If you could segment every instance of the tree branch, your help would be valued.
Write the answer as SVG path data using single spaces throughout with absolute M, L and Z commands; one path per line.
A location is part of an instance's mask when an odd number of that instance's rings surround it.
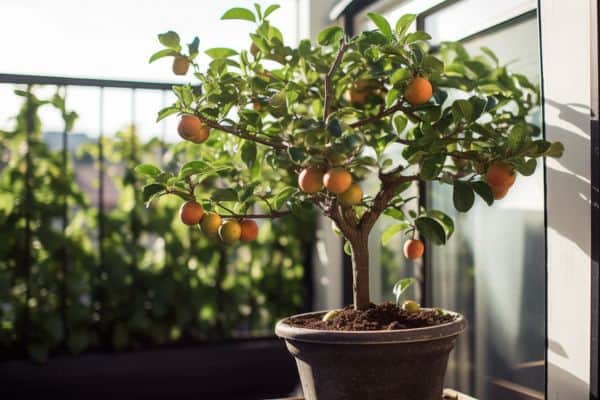
M 380 175 L 381 187 L 374 199 L 372 207 L 367 211 L 363 215 L 359 222 L 359 229 L 363 230 L 368 233 L 370 231 L 381 214 L 387 207 L 394 196 L 398 186 L 405 182 L 419 180 L 419 175 L 400 176 L 384 175 Z
M 284 217 L 289 215 L 292 213 L 289 211 L 275 211 L 270 213 L 260 214 L 234 214 L 236 213 L 229 214 L 219 214 L 219 216 L 223 218 L 246 219 L 274 219 Z
M 353 122 L 349 126 L 353 128 L 357 128 L 377 121 L 383 118 L 393 114 L 398 111 L 402 111 L 403 112 L 414 119 L 421 120 L 421 118 L 408 108 L 404 107 L 401 101 L 398 101 L 396 104 L 386 109 L 381 110 L 380 112 L 373 116 L 369 117 Z M 412 143 L 408 140 L 399 138 L 396 141 L 403 144 L 408 144 Z
M 277 149 L 286 149 L 287 147 L 285 144 L 265 139 L 259 137 L 240 130 L 235 126 L 225 126 L 220 124 L 216 121 L 207 118 L 203 116 L 198 113 L 198 116 L 205 124 L 211 128 L 220 130 L 233 135 L 241 138 L 268 146 Z
M 332 88 L 332 80 L 334 76 L 336 71 L 340 64 L 342 60 L 343 56 L 349 45 L 346 41 L 345 36 L 340 39 L 338 52 L 334 61 L 330 69 L 326 75 L 325 79 L 324 92 L 324 105 L 323 120 L 326 121 L 331 112 L 331 105 L 333 97 Z

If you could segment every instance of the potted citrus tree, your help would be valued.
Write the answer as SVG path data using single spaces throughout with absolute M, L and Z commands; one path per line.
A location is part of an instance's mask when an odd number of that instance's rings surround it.
M 452 185 L 455 209 L 467 213 L 478 196 L 490 205 L 506 196 L 519 175 L 533 175 L 540 157 L 562 155 L 562 144 L 546 142 L 529 118 L 531 111 L 539 105 L 539 90 L 525 76 L 509 72 L 489 49 L 472 58 L 459 43 L 444 43 L 435 55 L 427 48 L 428 33 L 408 30 L 416 16 L 406 14 L 392 24 L 378 14 L 369 14 L 377 29 L 348 38 L 340 27 L 332 26 L 319 33 L 317 45 L 303 39 L 296 48 L 285 45 L 281 32 L 266 19 L 278 6 L 232 9 L 222 17 L 257 23 L 247 50 L 212 48 L 204 51 L 212 60 L 205 72 L 195 63 L 199 44 L 197 37 L 184 50 L 175 31 L 158 35 L 164 48 L 150 58 L 174 57 L 173 72 L 186 74 L 191 64 L 199 84 L 173 87 L 178 101 L 159 112 L 159 120 L 173 114 L 179 114 L 179 133 L 185 141 L 208 146 L 217 138 L 215 151 L 228 153 L 224 160 L 207 163 L 197 159 L 183 166 L 180 175 L 170 175 L 146 164 L 137 168 L 151 177 L 144 191 L 148 201 L 170 194 L 182 197 L 181 219 L 184 224 L 198 226 L 206 234 L 229 245 L 255 240 L 260 230 L 256 219 L 305 214 L 308 209 L 316 208 L 333 221 L 334 229 L 343 237 L 352 260 L 354 303 L 342 310 L 329 310 L 290 317 L 280 322 L 275 329 L 297 361 L 306 399 L 440 399 L 448 355 L 458 334 L 465 329 L 464 317 L 451 311 L 423 308 L 414 301 L 399 302 L 402 291 L 411 283 L 402 279 L 395 289 L 397 303 L 371 304 L 369 292 L 369 236 L 377 220 L 384 214 L 398 221 L 384 232 L 386 240 L 394 234 L 407 233 L 403 254 L 412 260 L 421 257 L 426 243 L 444 245 L 454 230 L 453 220 L 441 211 L 409 206 L 411 189 L 420 182 Z M 365 192 L 360 182 L 374 176 L 379 183 L 375 192 Z M 201 183 L 208 175 L 219 175 L 211 188 Z

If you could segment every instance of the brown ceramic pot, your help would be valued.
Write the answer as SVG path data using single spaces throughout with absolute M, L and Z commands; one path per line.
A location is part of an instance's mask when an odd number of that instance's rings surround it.
M 462 315 L 458 314 L 456 320 L 446 324 L 424 328 L 387 331 L 327 331 L 294 327 L 280 321 L 275 328 L 276 334 L 285 340 L 289 351 L 295 357 L 306 400 L 440 400 L 442 396 L 443 384 L 449 353 L 453 349 L 456 337 L 465 329 L 466 322 Z M 324 312 L 309 313 L 323 316 Z

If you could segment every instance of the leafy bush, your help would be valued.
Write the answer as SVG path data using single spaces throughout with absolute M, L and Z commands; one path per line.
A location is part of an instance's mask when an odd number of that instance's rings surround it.
M 20 356 L 24 348 L 36 361 L 45 361 L 51 351 L 65 350 L 76 354 L 91 348 L 124 349 L 176 342 L 193 342 L 269 332 L 277 318 L 303 308 L 303 268 L 313 237 L 313 215 L 307 215 L 303 227 L 285 218 L 275 222 L 263 221 L 259 241 L 231 250 L 200 235 L 197 227 L 184 227 L 177 219 L 178 199 L 164 199 L 152 205 L 151 218 L 143 202 L 131 167 L 142 162 L 157 163 L 167 170 L 176 170 L 184 157 L 204 158 L 200 148 L 184 144 L 175 145 L 165 152 L 166 144 L 155 139 L 143 144 L 132 127 L 103 140 L 105 176 L 105 186 L 114 185 L 119 193 L 117 204 L 102 211 L 95 204 L 95 196 L 84 191 L 75 171 L 87 168 L 98 173 L 98 145 L 84 145 L 74 157 L 50 150 L 44 142 L 38 112 L 40 107 L 54 106 L 64 118 L 67 130 L 71 130 L 77 114 L 64 108 L 64 101 L 59 92 L 49 100 L 38 99 L 32 90 L 16 92 L 25 99 L 13 129 L 2 133 L 0 175 L 0 312 L 0 348 L 5 356 Z

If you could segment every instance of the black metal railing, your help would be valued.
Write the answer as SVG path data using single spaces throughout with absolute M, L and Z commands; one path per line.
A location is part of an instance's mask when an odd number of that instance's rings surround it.
M 106 131 L 105 122 L 106 88 L 130 89 L 130 105 L 129 124 L 134 127 L 137 121 L 136 110 L 137 106 L 136 97 L 140 89 L 160 92 L 162 105 L 165 106 L 174 83 L 165 83 L 59 77 L 26 75 L 0 74 L 0 84 L 25 85 L 29 91 L 35 85 L 61 88 L 64 97 L 69 97 L 73 87 L 92 87 L 98 89 L 97 160 L 97 204 L 96 237 L 94 241 L 97 247 L 97 264 L 90 272 L 90 287 L 92 310 L 95 304 L 105 304 L 109 301 L 104 282 L 108 273 L 106 253 L 106 237 L 111 233 L 107 223 L 107 215 L 110 211 L 106 204 L 107 186 L 107 162 L 105 144 Z M 24 281 L 29 282 L 32 268 L 35 261 L 32 257 L 32 211 L 36 206 L 34 193 L 36 189 L 32 184 L 32 173 L 35 162 L 30 154 L 31 138 L 34 133 L 34 105 L 30 104 L 32 97 L 27 96 L 27 113 L 25 167 L 24 206 L 25 236 L 20 271 L 25 272 Z M 65 343 L 71 334 L 68 321 L 70 290 L 67 280 L 74 260 L 65 241 L 55 255 L 60 261 L 60 279 L 56 282 L 59 301 L 58 311 L 64 331 Z M 298 311 L 311 309 L 312 278 L 311 273 L 312 243 L 307 243 L 301 253 L 305 271 L 300 281 L 304 297 Z M 141 257 L 137 253 L 140 240 L 140 221 L 132 211 L 129 220 L 128 227 L 133 245 L 128 249 L 129 263 L 129 273 L 135 281 Z M 69 148 L 69 133 L 66 122 L 61 134 L 61 158 L 62 168 L 66 171 L 71 170 L 72 157 Z M 71 221 L 70 214 L 71 210 L 66 195 L 62 199 L 60 218 L 60 228 L 65 238 Z M 24 311 L 20 344 L 26 349 L 31 335 L 31 318 L 27 303 Z M 109 328 L 99 323 L 96 328 L 100 332 L 98 345 L 102 348 L 111 347 L 107 344 L 110 335 L 105 331 Z M 135 142 L 136 138 L 132 133 L 129 156 L 130 166 L 139 161 Z M 163 120 L 161 127 L 161 155 L 166 153 L 165 139 L 166 125 Z M 287 294 L 282 287 L 277 294 L 271 296 L 268 301 L 285 301 Z M 97 321 L 105 321 L 104 307 L 97 307 Z M 216 293 L 217 303 L 223 303 L 226 296 L 221 293 Z M 29 284 L 26 284 L 26 303 L 31 297 Z M 217 317 L 219 335 L 224 336 L 219 317 Z M 252 297 L 248 303 L 258 305 Z M 282 269 L 276 279 L 282 278 Z M 134 301 L 132 292 L 129 297 Z

